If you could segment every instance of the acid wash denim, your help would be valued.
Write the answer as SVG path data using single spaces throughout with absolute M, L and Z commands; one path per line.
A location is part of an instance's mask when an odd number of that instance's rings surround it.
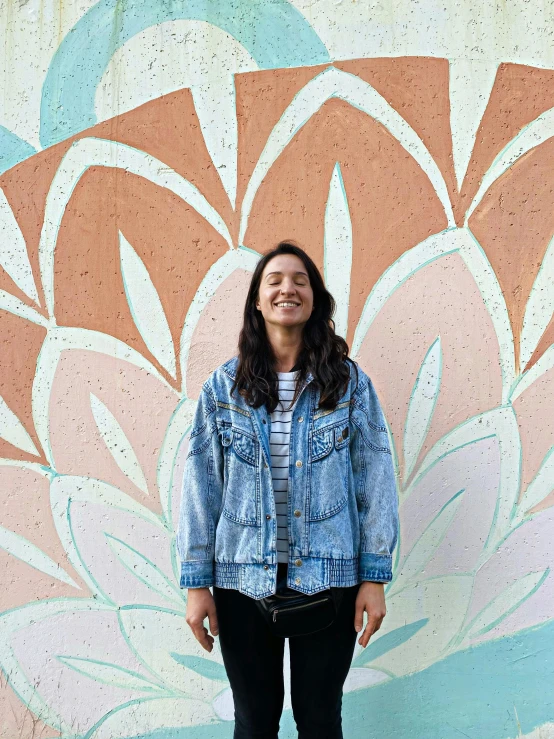
M 350 587 L 362 581 L 387 582 L 392 579 L 392 556 L 398 537 L 398 499 L 394 467 L 383 413 L 371 380 L 358 365 L 358 386 L 355 371 L 349 362 L 351 376 L 348 388 L 333 410 L 318 409 L 319 392 L 308 373 L 291 416 L 288 512 L 289 536 L 288 587 L 310 595 L 330 587 Z M 204 383 L 194 415 L 184 472 L 177 549 L 181 562 L 181 588 L 219 587 L 235 589 L 258 600 L 276 592 L 277 558 L 277 523 L 271 474 L 270 445 L 271 418 L 265 406 L 254 409 L 237 393 L 230 395 L 239 356 L 235 356 L 218 367 Z

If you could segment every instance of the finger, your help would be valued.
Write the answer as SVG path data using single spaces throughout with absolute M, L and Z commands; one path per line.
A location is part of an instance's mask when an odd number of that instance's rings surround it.
M 364 605 L 362 601 L 356 603 L 355 607 L 354 628 L 357 633 L 361 631 L 363 627 L 363 623 Z
M 369 620 L 363 632 L 357 642 L 365 648 L 369 642 L 371 637 L 374 632 L 373 623 Z
M 215 604 L 209 608 L 208 612 L 209 628 L 210 632 L 215 636 L 219 634 L 218 622 Z
M 205 650 L 211 652 L 213 647 L 214 639 L 213 637 L 209 635 L 207 629 L 201 623 L 200 625 L 192 629 L 195 637 L 201 645 Z

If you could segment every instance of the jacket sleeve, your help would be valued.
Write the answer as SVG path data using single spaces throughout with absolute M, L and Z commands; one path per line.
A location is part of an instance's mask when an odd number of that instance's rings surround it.
M 189 441 L 189 446 L 184 468 L 179 522 L 176 540 L 177 550 L 181 563 L 180 588 L 195 588 L 208 587 L 214 585 L 214 566 L 215 532 L 221 506 L 223 485 L 223 450 L 219 440 L 215 419 L 216 403 L 212 392 L 206 381 L 203 386 L 195 411 Z
M 352 428 L 351 456 L 360 526 L 359 577 L 361 581 L 388 582 L 392 580 L 392 555 L 397 542 L 399 525 L 397 484 L 389 439 L 382 410 L 375 390 L 369 377 L 359 369 L 359 384 L 352 396 L 351 424 Z

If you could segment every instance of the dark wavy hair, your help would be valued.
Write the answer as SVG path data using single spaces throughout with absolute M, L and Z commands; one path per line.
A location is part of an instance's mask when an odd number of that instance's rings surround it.
M 275 368 L 276 358 L 266 332 L 265 319 L 256 306 L 262 273 L 268 262 L 280 254 L 292 254 L 297 256 L 305 266 L 313 293 L 314 309 L 303 330 L 302 345 L 298 358 L 299 375 L 291 405 L 295 402 L 300 388 L 308 372 L 313 374 L 313 381 L 320 390 L 319 408 L 332 410 L 346 390 L 351 376 L 347 362 L 355 364 L 348 356 L 349 347 L 346 341 L 335 333 L 335 323 L 332 318 L 336 305 L 334 298 L 326 288 L 322 277 L 316 265 L 304 250 L 291 241 L 282 241 L 274 248 L 264 254 L 257 264 L 252 277 L 245 304 L 243 322 L 238 341 L 239 358 L 235 380 L 231 389 L 231 395 L 236 389 L 251 407 L 257 408 L 265 403 L 269 413 L 274 411 L 278 403 L 278 380 Z M 356 383 L 359 376 L 356 369 Z

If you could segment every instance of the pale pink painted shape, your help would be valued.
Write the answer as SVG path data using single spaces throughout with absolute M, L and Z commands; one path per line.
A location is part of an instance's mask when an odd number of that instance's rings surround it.
M 238 338 L 242 324 L 245 301 L 251 279 L 251 272 L 238 268 L 221 283 L 205 307 L 193 332 L 187 367 L 187 376 L 186 385 L 187 397 L 195 399 L 199 396 L 202 384 L 214 369 L 238 352 Z
M 490 438 L 478 441 L 454 451 L 444 457 L 433 466 L 414 487 L 412 492 L 400 510 L 401 537 L 400 554 L 403 559 L 440 510 L 455 494 L 464 489 L 457 511 L 442 541 L 424 568 L 425 576 L 430 577 L 446 574 L 457 574 L 471 571 L 483 547 L 490 529 L 495 507 L 500 477 L 500 459 L 497 439 Z
M 517 418 L 522 446 L 522 492 L 526 489 L 538 471 L 546 454 L 554 444 L 554 368 L 550 368 L 542 375 L 519 396 L 513 403 Z M 540 504 L 534 507 L 534 511 L 542 510 L 554 504 L 554 481 L 553 479 L 551 489 Z
M 516 529 L 478 572 L 475 581 L 472 600 L 467 617 L 468 622 L 492 600 L 515 581 L 529 573 L 542 571 L 549 567 L 554 570 L 554 542 L 552 534 L 554 530 L 554 507 L 537 514 Z M 482 641 L 513 633 L 518 630 L 541 623 L 553 617 L 554 611 L 554 577 L 551 571 L 539 589 L 518 608 L 491 630 L 475 640 Z
M 50 486 L 48 478 L 31 469 L 20 467 L 13 465 L 0 466 L 0 504 L 2 512 L 1 526 L 21 536 L 35 545 L 61 567 L 76 583 L 81 589 L 76 588 L 38 570 L 4 551 L 0 551 L 0 589 L 2 593 L 0 610 L 6 610 L 25 604 L 30 601 L 56 597 L 87 597 L 90 591 L 73 568 L 61 544 L 55 528 L 50 505 Z
M 162 384 L 155 376 L 124 361 L 115 359 L 104 354 L 83 350 L 69 350 L 62 352 L 55 375 L 49 405 L 49 424 L 51 444 L 57 472 L 101 479 L 123 490 L 156 512 L 161 511 L 156 478 L 156 467 L 160 450 L 169 421 L 178 401 L 178 396 Z M 148 485 L 149 496 L 144 495 L 120 469 L 106 446 L 93 417 L 90 400 L 90 392 L 98 397 L 107 407 L 121 426 L 133 448 Z
M 394 437 L 400 465 L 403 471 L 403 437 L 409 401 L 421 364 L 434 341 L 440 336 L 443 356 L 441 388 L 428 433 L 419 456 L 419 463 L 432 445 L 460 423 L 501 403 L 501 375 L 498 343 L 491 320 L 475 281 L 459 255 L 451 254 L 437 259 L 408 278 L 389 298 L 372 323 L 356 358 L 373 381 Z
M 97 503 L 85 502 L 72 502 L 69 511 L 74 539 L 80 555 L 86 567 L 105 595 L 118 605 L 142 604 L 165 607 L 172 607 L 172 602 L 150 588 L 130 572 L 122 563 L 110 546 L 105 533 L 112 535 L 137 551 L 151 561 L 172 582 L 176 584 L 171 567 L 169 533 L 164 531 L 134 514 Z
M 7 739 L 19 739 L 19 737 L 33 739 L 54 739 L 61 734 L 36 718 L 21 701 L 8 684 L 1 684 L 0 689 L 0 737 Z
M 109 711 L 130 700 L 152 694 L 97 682 L 90 678 L 75 671 L 56 659 L 57 655 L 99 660 L 115 664 L 120 667 L 131 670 L 151 679 L 144 667 L 131 652 L 121 633 L 116 613 L 105 611 L 75 611 L 56 615 L 23 628 L 13 634 L 11 644 L 17 658 L 31 684 L 37 685 L 37 691 L 44 701 L 75 729 L 75 733 L 84 732 Z

